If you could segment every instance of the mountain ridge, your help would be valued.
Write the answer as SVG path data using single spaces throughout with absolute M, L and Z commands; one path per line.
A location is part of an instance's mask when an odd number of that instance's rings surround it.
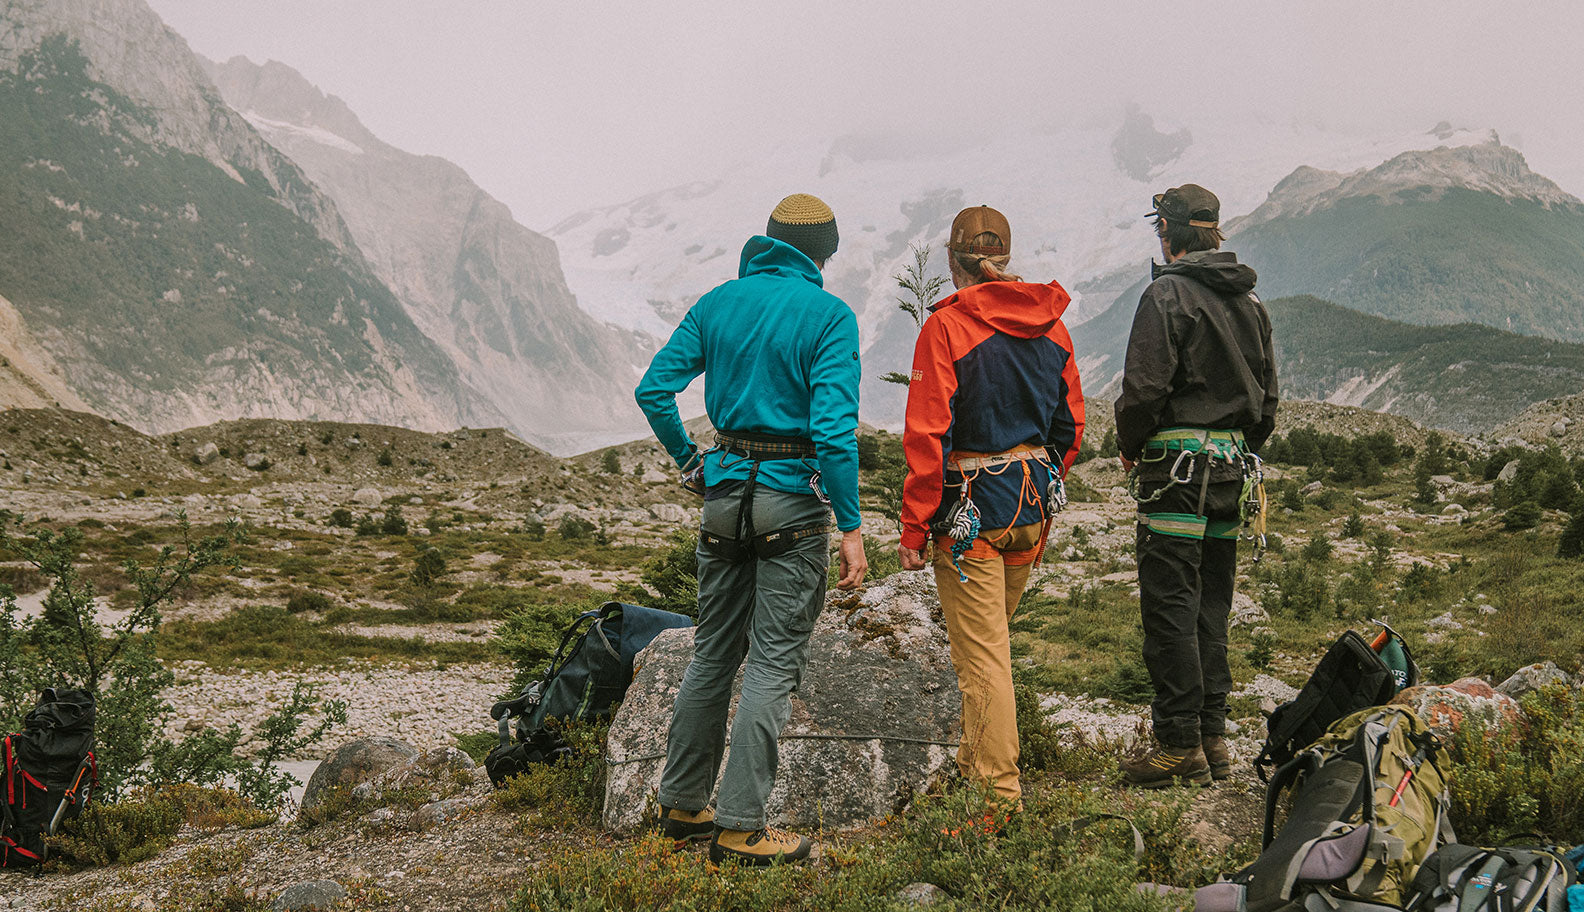
M 637 381 L 631 338 L 586 316 L 565 284 L 555 242 L 516 223 L 508 208 L 476 185 L 462 168 L 442 158 L 408 153 L 378 139 L 339 98 L 324 93 L 289 66 L 271 60 L 260 65 L 240 56 L 223 63 L 206 62 L 206 69 L 225 99 L 333 199 L 376 275 L 393 290 L 418 327 L 456 363 L 466 383 L 486 396 L 520 434 L 558 452 L 568 453 L 619 440 L 646 427 L 629 393 Z

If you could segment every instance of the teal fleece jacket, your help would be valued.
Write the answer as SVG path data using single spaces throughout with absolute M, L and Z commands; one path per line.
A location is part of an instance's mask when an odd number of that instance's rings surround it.
M 849 306 L 823 288 L 821 273 L 812 260 L 791 245 L 760 235 L 747 241 L 740 258 L 739 278 L 722 284 L 698 299 L 652 362 L 636 390 L 636 400 L 661 444 L 681 467 L 690 460 L 696 448 L 683 426 L 674 398 L 700 374 L 706 374 L 705 406 L 712 426 L 725 431 L 751 432 L 809 439 L 815 444 L 820 483 L 830 500 L 840 531 L 859 528 L 857 451 L 856 438 L 860 368 L 857 320 Z M 763 461 L 758 482 L 776 491 L 807 493 L 815 465 L 808 460 Z M 705 458 L 705 481 L 707 485 L 748 478 L 748 461 L 716 451 Z

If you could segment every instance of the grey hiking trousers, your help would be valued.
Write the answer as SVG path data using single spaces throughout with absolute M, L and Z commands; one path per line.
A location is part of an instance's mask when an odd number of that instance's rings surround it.
M 752 831 L 766 826 L 765 803 L 774 783 L 779 759 L 778 738 L 790 715 L 790 696 L 799 686 L 807 661 L 810 635 L 824 603 L 829 562 L 828 536 L 813 534 L 774 558 L 745 557 L 736 563 L 699 548 L 699 616 L 693 656 L 680 686 L 669 731 L 668 752 L 658 798 L 662 805 L 694 813 L 707 807 L 722 761 L 734 677 L 746 658 L 737 713 L 731 728 L 731 749 L 716 804 L 716 824 L 726 829 Z M 815 495 L 775 492 L 759 485 L 753 495 L 753 528 L 760 534 L 787 527 L 828 520 L 828 509 Z M 701 528 L 717 535 L 734 537 L 743 486 L 738 487 L 704 503 Z

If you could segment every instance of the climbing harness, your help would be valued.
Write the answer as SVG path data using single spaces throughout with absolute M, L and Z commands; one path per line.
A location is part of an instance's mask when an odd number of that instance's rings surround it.
M 972 484 L 982 474 L 999 476 L 1014 464 L 1022 464 L 1023 476 L 1017 511 L 1002 538 L 1015 526 L 1025 504 L 1044 507 L 1045 514 L 1038 549 L 1033 563 L 1037 566 L 1041 561 L 1054 514 L 1065 507 L 1067 500 L 1064 477 L 1060 468 L 1052 464 L 1044 447 L 1028 447 L 995 454 L 951 453 L 946 460 L 962 477 L 959 497 L 935 528 L 936 533 L 953 539 L 950 552 L 961 583 L 968 580 L 961 566 L 961 557 L 971 550 L 981 531 L 981 514 L 972 499 Z M 1028 467 L 1028 461 L 1046 466 L 1051 478 L 1042 497 Z
M 1154 532 L 1196 539 L 1210 538 L 1235 540 L 1240 538 L 1239 526 L 1247 527 L 1255 544 L 1254 561 L 1259 561 L 1265 549 L 1265 525 L 1266 501 L 1262 463 L 1257 455 L 1248 450 L 1243 433 L 1238 430 L 1218 430 L 1174 427 L 1160 431 L 1147 441 L 1138 464 L 1128 476 L 1128 491 L 1139 505 L 1138 522 Z M 1204 513 L 1210 480 L 1210 459 L 1239 465 L 1243 475 L 1243 486 L 1239 499 L 1239 521 L 1209 520 Z M 1198 478 L 1199 492 L 1196 513 L 1150 512 L 1142 508 L 1159 500 L 1172 488 L 1193 483 Z M 1147 496 L 1141 494 L 1141 466 L 1162 462 L 1174 453 L 1175 457 L 1161 486 Z
M 719 431 L 715 435 L 716 445 L 709 452 L 719 451 L 740 461 L 728 463 L 723 456 L 721 468 L 730 468 L 744 461 L 750 461 L 749 472 L 742 492 L 733 536 L 728 538 L 705 530 L 700 531 L 700 543 L 707 551 L 735 563 L 754 555 L 761 558 L 775 557 L 789 550 L 800 541 L 815 535 L 829 535 L 829 522 L 822 521 L 786 527 L 762 533 L 757 532 L 753 525 L 752 504 L 762 463 L 768 461 L 793 460 L 805 461 L 816 456 L 815 445 L 808 439 L 756 433 Z M 810 482 L 811 489 L 823 504 L 830 504 L 819 485 L 819 473 L 814 469 Z

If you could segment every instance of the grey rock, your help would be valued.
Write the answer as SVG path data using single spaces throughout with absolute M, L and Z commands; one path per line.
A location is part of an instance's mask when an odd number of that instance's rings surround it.
M 960 732 L 960 701 L 932 576 L 927 572 L 901 572 L 870 588 L 855 604 L 842 595 L 829 601 L 812 634 L 809 663 L 799 691 L 793 695 L 790 718 L 781 741 L 780 774 L 766 806 L 773 826 L 854 828 L 898 810 L 951 770 Z M 639 826 L 658 789 L 671 713 L 681 677 L 692 656 L 692 629 L 665 631 L 638 658 L 640 670 L 612 724 L 609 737 L 604 824 L 613 831 L 630 832 Z
M 1453 618 L 1450 611 L 1448 611 L 1426 622 L 1427 626 L 1433 629 L 1446 631 L 1451 630 L 1462 630 L 1464 625 Z
M 1229 626 L 1234 627 L 1265 624 L 1269 622 L 1269 614 L 1252 597 L 1242 592 L 1234 592 L 1231 614 L 1229 618 Z
M 1510 461 L 1502 468 L 1497 477 L 1497 480 L 1503 482 L 1511 482 L 1516 476 L 1518 469 L 1520 460 L 1515 459 Z
M 1320 492 L 1323 488 L 1323 484 L 1318 481 L 1307 483 L 1301 490 L 1300 493 L 1306 496 L 1311 496 Z
M 671 480 L 670 476 L 658 469 L 650 468 L 641 475 L 640 481 L 645 484 L 661 484 Z
M 248 493 L 231 496 L 230 501 L 231 505 L 240 509 L 260 509 L 263 505 L 263 500 L 256 495 Z
M 478 764 L 465 752 L 452 746 L 427 749 L 415 760 L 415 765 L 435 773 L 443 773 L 451 771 L 472 771 Z
M 1437 486 L 1444 489 L 1452 486 L 1457 482 L 1451 475 L 1435 475 L 1431 477 L 1431 481 Z
M 657 519 L 667 523 L 680 524 L 688 521 L 693 516 L 691 511 L 677 504 L 667 503 L 655 504 L 649 508 L 650 513 Z
M 315 807 L 321 802 L 325 790 L 334 787 L 355 787 L 402 763 L 417 758 L 418 751 L 406 743 L 390 737 L 378 736 L 360 738 L 343 745 L 327 756 L 315 770 L 305 788 L 302 803 L 304 809 Z
M 383 496 L 377 488 L 369 487 L 365 487 L 357 490 L 353 495 L 353 502 L 360 505 L 372 507 L 380 505 L 383 501 Z
M 1520 669 L 1495 688 L 1498 692 L 1517 699 L 1526 694 L 1544 687 L 1556 684 L 1570 686 L 1574 683 L 1570 676 L 1551 661 L 1530 665 Z
M 414 822 L 420 826 L 434 826 L 455 818 L 472 806 L 473 802 L 464 798 L 452 798 L 426 804 L 420 807 L 415 814 Z
M 196 448 L 192 457 L 194 462 L 199 465 L 204 466 L 212 464 L 215 460 L 219 458 L 219 447 L 212 441 L 203 444 Z
M 1551 436 L 1556 437 L 1561 437 L 1565 436 L 1570 422 L 1564 419 L 1553 423 L 1549 430 Z
M 346 890 L 334 880 L 316 880 L 297 883 L 288 888 L 271 903 L 270 909 L 274 912 L 309 912 L 309 910 L 327 910 L 347 897 Z
M 269 462 L 268 457 L 264 454 L 256 452 L 249 452 L 244 455 L 243 459 L 243 463 L 245 467 L 251 470 L 260 470 L 268 466 Z
M 365 822 L 372 824 L 382 824 L 391 821 L 395 815 L 394 809 L 387 807 L 381 807 L 373 810 L 363 818 Z
M 1448 503 L 1441 511 L 1441 515 L 1452 516 L 1467 515 L 1467 509 L 1460 504 L 1456 503 Z
M 901 889 L 896 896 L 897 901 L 905 905 L 922 907 L 935 905 L 950 899 L 949 894 L 941 888 L 933 884 L 925 882 L 915 882 L 909 884 Z
M 408 503 L 412 505 L 420 505 L 424 502 L 422 497 L 417 495 L 409 497 Z

